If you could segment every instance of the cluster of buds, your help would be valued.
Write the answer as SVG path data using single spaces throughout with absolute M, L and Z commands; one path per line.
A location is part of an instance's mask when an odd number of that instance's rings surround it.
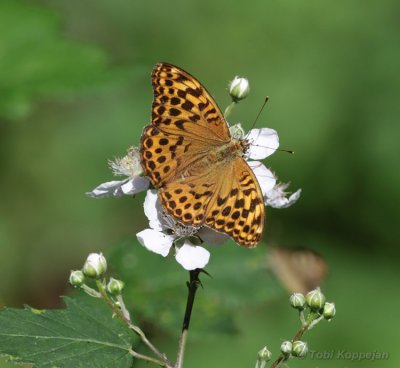
M 287 358 L 291 356 L 301 358 L 305 357 L 308 352 L 308 347 L 307 343 L 300 340 L 296 340 L 294 341 L 284 341 L 281 345 L 280 349 L 283 355 Z
M 69 282 L 73 287 L 77 287 L 81 288 L 85 291 L 92 296 L 97 296 L 97 292 L 90 288 L 85 284 L 86 279 L 92 279 L 97 280 L 104 279 L 105 274 L 107 270 L 107 262 L 105 258 L 102 253 L 91 253 L 87 258 L 81 270 L 74 270 L 70 272 Z M 124 287 L 124 282 L 120 280 L 115 279 L 111 277 L 106 285 L 106 291 L 112 295 L 120 295 Z M 93 292 L 88 292 L 91 290 Z
M 326 302 L 326 298 L 319 288 L 317 288 L 304 295 L 300 293 L 295 293 L 290 296 L 290 304 L 294 309 L 298 310 L 302 326 L 293 339 L 289 340 L 283 341 L 280 347 L 281 355 L 272 365 L 272 367 L 280 367 L 282 363 L 293 357 L 296 358 L 305 358 L 308 352 L 308 347 L 307 343 L 301 340 L 303 334 L 312 328 L 323 319 L 330 321 L 336 315 L 335 304 L 331 302 Z M 265 368 L 272 355 L 270 351 L 265 347 L 258 352 L 256 368 Z
M 308 315 L 313 319 L 317 321 L 320 316 L 321 317 L 329 321 L 334 317 L 336 313 L 335 304 L 331 302 L 326 302 L 326 297 L 321 291 L 319 287 L 307 293 L 305 297 L 302 293 L 295 293 L 290 296 L 290 305 L 301 312 L 308 308 L 312 312 Z
M 312 328 L 323 319 L 330 321 L 336 314 L 335 304 L 331 302 L 326 302 L 326 298 L 319 288 L 317 288 L 304 295 L 300 293 L 295 293 L 291 295 L 289 300 L 292 307 L 299 311 L 300 318 L 304 331 L 310 330 Z M 299 340 L 294 340 L 290 341 L 284 341 L 281 345 L 281 352 L 286 359 L 293 357 L 304 358 L 307 354 L 308 350 L 308 346 L 306 342 Z M 305 312 L 309 312 L 306 315 Z

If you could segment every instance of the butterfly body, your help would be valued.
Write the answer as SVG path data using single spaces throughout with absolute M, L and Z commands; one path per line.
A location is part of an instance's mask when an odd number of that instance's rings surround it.
M 202 85 L 192 76 L 178 67 L 164 63 L 156 65 L 153 71 L 152 78 L 154 97 L 152 112 L 152 123 L 144 129 L 141 141 L 141 161 L 144 172 L 149 178 L 154 187 L 159 189 L 158 194 L 163 207 L 169 215 L 182 224 L 196 227 L 207 226 L 230 236 L 240 245 L 249 246 L 256 246 L 262 235 L 264 224 L 264 207 L 261 189 L 254 174 L 243 157 L 249 145 L 245 139 L 232 138 L 227 123 L 215 102 Z

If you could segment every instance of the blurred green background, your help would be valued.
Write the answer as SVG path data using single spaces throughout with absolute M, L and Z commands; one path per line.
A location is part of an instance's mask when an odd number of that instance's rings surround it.
M 400 59 L 400 2 L 393 0 L 342 0 L 334 2 L 323 0 L 257 0 L 249 2 L 156 0 L 149 2 L 118 0 L 77 1 L 43 0 L 27 1 L 1 0 L 0 8 L 0 304 L 17 307 L 25 303 L 40 308 L 61 306 L 58 296 L 69 292 L 66 282 L 70 269 L 79 268 L 89 251 L 110 251 L 121 244 L 127 244 L 137 263 L 150 263 L 154 268 L 142 267 L 135 277 L 136 289 L 143 294 L 149 272 L 156 283 L 158 267 L 164 260 L 139 248 L 133 234 L 148 226 L 142 210 L 143 194 L 134 198 L 93 200 L 83 194 L 100 183 L 113 179 L 106 160 L 123 155 L 129 146 L 138 144 L 143 126 L 149 122 L 152 97 L 150 75 L 153 65 L 161 60 L 174 63 L 196 76 L 212 93 L 222 108 L 230 102 L 225 85 L 236 75 L 248 77 L 251 85 L 251 95 L 236 108 L 230 119 L 249 129 L 265 96 L 269 95 L 271 99 L 258 124 L 278 130 L 282 147 L 297 151 L 294 156 L 278 152 L 266 162 L 283 181 L 291 181 L 291 189 L 303 188 L 302 196 L 296 205 L 286 210 L 268 209 L 265 241 L 253 252 L 228 244 L 212 252 L 208 270 L 215 278 L 204 280 L 205 288 L 198 296 L 207 304 L 208 296 L 229 289 L 233 278 L 242 278 L 241 268 L 251 256 L 264 257 L 270 245 L 307 246 L 320 252 L 328 262 L 329 272 L 323 291 L 337 304 L 338 315 L 333 323 L 321 325 L 307 337 L 311 350 L 332 350 L 389 352 L 390 360 L 356 362 L 332 360 L 309 360 L 290 363 L 294 367 L 393 367 L 400 365 L 399 340 L 399 232 L 400 177 L 399 173 Z M 257 280 L 244 273 L 241 286 L 255 285 L 262 295 L 256 303 L 244 292 L 239 304 L 232 301 L 227 311 L 236 324 L 230 333 L 217 333 L 211 328 L 188 341 L 187 366 L 249 367 L 254 365 L 256 352 L 266 343 L 276 355 L 281 341 L 294 335 L 297 318 L 287 305 L 287 293 L 277 290 L 259 274 Z M 171 297 L 170 307 L 185 304 L 185 274 L 171 261 L 168 269 L 178 273 L 182 286 Z M 175 352 L 175 336 L 164 329 L 156 343 L 168 352 Z M 206 317 L 195 310 L 193 330 L 206 323 Z M 152 293 L 148 293 L 145 308 L 152 309 Z M 179 332 L 180 322 L 171 322 L 171 331 Z M 225 259 L 224 252 L 235 260 Z M 225 272 L 228 277 L 217 280 Z

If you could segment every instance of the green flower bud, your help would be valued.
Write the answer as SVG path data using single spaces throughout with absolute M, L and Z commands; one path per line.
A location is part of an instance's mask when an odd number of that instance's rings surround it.
M 229 131 L 231 135 L 232 139 L 240 140 L 244 138 L 245 137 L 245 133 L 240 123 L 238 123 L 229 127 Z
M 233 102 L 237 102 L 247 97 L 250 91 L 249 84 L 248 80 L 245 78 L 243 78 L 236 76 L 232 82 L 230 82 L 229 87 L 229 94 L 231 95 Z
M 99 254 L 95 253 L 91 253 L 87 258 L 82 270 L 85 275 L 86 276 L 92 278 L 99 278 L 104 275 L 107 269 L 107 263 L 105 258 L 102 254 L 102 253 Z
M 289 301 L 290 301 L 290 305 L 294 308 L 300 310 L 300 311 L 304 309 L 305 305 L 305 298 L 303 294 L 299 293 L 295 293 L 291 295 Z
M 69 279 L 69 283 L 74 287 L 79 287 L 83 285 L 85 280 L 85 277 L 82 271 L 78 270 L 74 270 L 76 271 L 71 271 Z
M 110 294 L 117 295 L 121 294 L 122 291 L 125 285 L 123 281 L 115 279 L 111 277 L 107 285 L 107 290 Z
M 292 345 L 292 355 L 296 357 L 302 358 L 305 357 L 308 352 L 308 348 L 307 343 L 299 340 L 298 341 L 294 341 Z
M 306 302 L 310 309 L 314 311 L 320 311 L 324 306 L 326 299 L 324 295 L 320 290 L 318 287 L 317 289 L 310 291 L 306 296 Z
M 282 354 L 286 355 L 287 356 L 291 354 L 293 346 L 291 341 L 284 341 L 281 345 L 280 349 L 281 349 Z
M 336 312 L 335 304 L 330 302 L 326 302 L 323 308 L 323 312 L 322 313 L 325 319 L 329 321 L 335 316 Z
M 272 355 L 271 353 L 265 345 L 258 353 L 258 361 L 261 362 L 265 362 L 270 360 Z

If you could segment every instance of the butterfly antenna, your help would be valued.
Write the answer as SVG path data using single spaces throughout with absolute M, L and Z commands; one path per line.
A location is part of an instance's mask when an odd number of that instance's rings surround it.
M 289 150 L 277 148 L 276 151 L 280 151 L 292 154 L 296 153 L 292 150 Z
M 260 116 L 265 106 L 269 99 L 269 96 L 266 96 L 264 102 L 259 111 L 254 121 L 250 130 L 249 131 L 254 128 L 254 127 Z M 286 153 L 294 154 L 294 152 L 293 150 L 289 150 L 277 148 L 278 149 L 274 149 L 277 151 L 288 152 Z M 263 147 L 266 148 L 270 148 L 268 147 Z
M 266 96 L 264 102 L 259 111 L 252 125 L 250 130 L 254 128 L 256 123 L 258 120 L 265 106 L 269 99 L 269 96 Z

